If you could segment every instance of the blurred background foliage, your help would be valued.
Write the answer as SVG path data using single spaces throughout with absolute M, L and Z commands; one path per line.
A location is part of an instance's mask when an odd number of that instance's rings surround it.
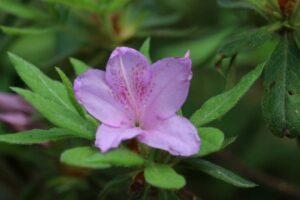
M 234 10 L 220 7 L 216 1 L 203 0 L 76 0 L 0 0 L 0 91 L 9 92 L 9 86 L 23 86 L 8 60 L 7 51 L 12 52 L 35 64 L 52 77 L 57 78 L 54 67 L 59 66 L 72 78 L 76 77 L 71 67 L 69 57 L 77 58 L 94 67 L 104 68 L 110 52 L 117 46 L 128 46 L 138 49 L 146 37 L 151 37 L 151 56 L 154 61 L 166 56 L 181 56 L 190 49 L 193 62 L 193 78 L 189 97 L 183 109 L 184 115 L 189 116 L 207 99 L 231 87 L 247 72 L 270 56 L 276 44 L 276 40 L 269 40 L 257 49 L 240 53 L 236 58 L 232 68 L 228 74 L 221 73 L 214 63 L 219 59 L 218 50 L 223 43 L 234 35 L 266 24 L 266 20 L 262 15 L 241 9 Z M 224 166 L 260 184 L 260 186 L 252 189 L 240 189 L 219 181 L 199 172 L 188 174 L 188 187 L 192 189 L 186 192 L 187 199 L 195 194 L 203 199 L 300 199 L 300 175 L 299 170 L 300 160 L 299 147 L 296 140 L 282 139 L 273 136 L 267 128 L 261 113 L 262 81 L 260 79 L 233 110 L 212 125 L 223 130 L 227 138 L 239 136 L 237 140 L 223 151 L 210 155 L 207 159 Z M 93 171 L 74 168 L 59 163 L 58 154 L 67 147 L 76 144 L 74 140 L 25 147 L 0 144 L 0 199 L 10 200 L 17 199 L 39 200 L 56 199 L 72 200 L 81 199 L 94 199 L 101 191 L 107 192 L 113 188 L 103 188 L 104 184 L 110 180 L 111 174 L 122 174 L 122 170 L 107 170 Z M 0 133 L 15 132 L 14 127 L 0 123 Z M 39 115 L 35 113 L 32 118 L 40 122 L 40 126 L 47 127 L 47 122 L 41 120 Z M 124 194 L 128 187 L 116 180 L 113 184 L 123 189 Z M 119 199 L 119 194 L 111 193 L 108 199 Z

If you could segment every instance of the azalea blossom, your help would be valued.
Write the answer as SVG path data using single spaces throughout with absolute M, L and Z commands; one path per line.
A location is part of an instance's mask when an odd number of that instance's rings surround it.
M 10 126 L 13 130 L 17 131 L 21 131 L 28 130 L 34 128 L 36 124 L 35 123 L 32 119 L 32 116 L 34 112 L 34 110 L 23 98 L 18 95 L 1 92 L 0 93 L 0 122 L 2 122 Z
M 178 156 L 190 156 L 199 152 L 200 140 L 196 129 L 189 120 L 175 113 L 181 108 L 187 97 L 191 78 L 192 78 L 191 63 L 188 53 L 183 58 L 166 58 L 158 61 L 153 64 L 149 64 L 146 58 L 139 52 L 133 49 L 125 47 L 118 47 L 112 53 L 107 64 L 106 71 L 91 69 L 82 74 L 75 80 L 74 87 L 75 94 L 77 99 L 84 107 L 88 112 L 102 123 L 97 129 L 95 145 L 103 152 L 119 146 L 122 141 L 135 138 L 140 142 L 152 147 L 168 151 L 170 154 Z

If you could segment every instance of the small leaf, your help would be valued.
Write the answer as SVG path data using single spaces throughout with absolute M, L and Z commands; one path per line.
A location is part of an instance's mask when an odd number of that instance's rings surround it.
M 201 126 L 221 117 L 226 113 L 233 107 L 234 107 L 239 100 L 249 89 L 255 81 L 261 74 L 263 70 L 265 63 L 258 65 L 255 69 L 251 71 L 242 78 L 238 84 L 231 89 L 223 93 L 213 97 L 208 100 L 203 104 L 201 108 L 194 113 L 191 118 L 191 122 L 197 127 Z
M 141 47 L 140 50 L 140 51 L 147 59 L 149 63 L 153 63 L 151 62 L 150 51 L 150 42 L 151 40 L 149 36 L 144 42 Z
M 35 35 L 44 34 L 54 30 L 53 28 L 39 28 L 35 27 L 25 28 L 16 27 L 0 26 L 1 29 L 4 33 L 12 35 Z
M 79 60 L 74 58 L 70 58 L 70 61 L 72 65 L 77 76 L 83 73 L 89 69 L 91 68 L 86 64 L 83 62 Z
M 285 136 L 292 137 L 300 136 L 300 114 L 299 110 L 300 106 L 300 73 L 299 69 L 300 65 L 300 50 L 292 33 L 286 33 L 282 38 L 278 45 L 275 49 L 266 65 L 265 77 L 264 84 L 265 92 L 262 103 L 262 108 L 264 117 L 267 122 L 270 129 L 274 134 L 281 137 Z
M 223 132 L 218 129 L 214 128 L 199 128 L 198 131 L 199 135 L 201 139 L 201 144 L 200 151 L 198 154 L 198 156 L 204 156 L 212 153 L 217 151 L 221 149 L 223 144 L 224 139 L 224 135 Z
M 221 180 L 234 186 L 239 187 L 248 188 L 255 187 L 258 185 L 250 181 L 243 178 L 224 168 L 214 164 L 208 161 L 203 160 L 199 159 L 193 159 L 186 161 L 186 162 L 191 165 L 193 169 L 196 169 L 201 171 L 211 176 Z
M 63 162 L 67 164 L 79 167 L 94 168 L 107 168 L 111 166 L 110 164 L 106 163 L 90 163 L 86 161 L 92 156 L 99 153 L 100 155 L 100 151 L 95 148 L 89 147 L 76 147 L 78 148 L 69 149 L 67 150 L 62 153 L 60 158 L 61 162 Z
M 59 127 L 67 129 L 73 131 L 78 134 L 78 136 L 84 137 L 88 139 L 93 139 L 96 131 L 96 127 L 90 122 L 86 120 L 81 117 L 75 112 L 67 109 L 61 105 L 54 102 L 30 91 L 18 88 L 11 88 L 20 95 L 24 97 L 27 101 L 31 103 L 33 107 L 37 109 L 43 116 L 55 125 Z
M 68 93 L 68 95 L 74 107 L 81 116 L 85 118 L 85 113 L 84 111 L 77 101 L 74 94 L 72 82 L 70 81 L 63 71 L 58 68 L 56 68 L 56 70 L 58 73 L 65 86 Z
M 152 164 L 149 166 L 147 166 L 144 172 L 145 178 L 148 183 L 156 187 L 166 189 L 179 189 L 183 187 L 186 183 L 184 177 L 178 174 L 174 169 L 167 165 L 159 164 Z
M 46 130 L 42 130 L 36 129 L 28 131 L 21 132 L 8 134 L 4 134 L 0 135 L 0 142 L 4 142 L 12 144 L 37 144 L 45 142 L 58 140 L 70 138 L 74 137 L 78 137 L 79 136 L 75 133 L 71 131 L 65 129 L 55 128 L 51 128 L 53 129 Z
M 75 110 L 71 105 L 67 92 L 63 84 L 57 81 L 55 81 L 49 78 L 44 74 L 36 67 L 32 64 L 15 55 L 9 52 L 9 56 L 18 74 L 21 78 L 27 85 L 30 89 L 31 89 L 36 93 L 47 99 L 52 100 L 66 108 L 66 109 L 74 111 Z
M 79 147 L 71 149 L 64 152 L 61 156 L 61 161 L 72 165 L 84 167 L 97 168 L 105 168 L 113 166 L 131 167 L 143 165 L 145 161 L 140 156 L 133 152 L 124 148 L 115 149 L 110 151 L 106 153 L 101 153 L 99 149 L 90 147 Z
M 49 16 L 43 12 L 31 6 L 27 6 L 14 0 L 1 0 L 0 3 L 0 10 L 2 10 L 5 12 L 7 12 L 15 15 L 19 17 L 28 19 L 37 20 L 44 20 L 49 18 Z

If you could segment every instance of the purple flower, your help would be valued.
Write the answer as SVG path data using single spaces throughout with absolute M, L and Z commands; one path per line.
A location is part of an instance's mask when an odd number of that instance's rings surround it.
M 32 114 L 34 113 L 34 109 L 21 97 L 17 95 L 13 94 L 6 93 L 0 92 L 0 122 L 2 122 L 10 126 L 13 130 L 18 131 L 22 131 L 30 129 L 36 126 L 32 119 Z
M 134 49 L 123 47 L 118 47 L 112 53 L 107 65 L 106 72 L 100 70 L 92 69 L 79 76 L 75 81 L 74 86 L 75 94 L 77 99 L 91 115 L 102 122 L 96 133 L 96 146 L 100 148 L 103 153 L 112 148 L 118 147 L 123 140 L 131 139 L 136 137 L 138 141 L 152 147 L 167 151 L 173 155 L 180 156 L 190 156 L 199 152 L 200 140 L 198 136 L 196 128 L 186 118 L 176 115 L 176 111 L 180 109 L 186 99 L 192 75 L 191 68 L 191 61 L 188 54 L 182 58 L 165 58 L 151 65 L 147 61 L 143 55 Z

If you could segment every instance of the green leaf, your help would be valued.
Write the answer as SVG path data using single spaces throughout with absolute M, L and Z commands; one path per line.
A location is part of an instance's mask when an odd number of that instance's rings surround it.
M 179 189 L 185 186 L 186 183 L 184 177 L 178 174 L 174 169 L 167 165 L 159 164 L 150 164 L 152 165 L 146 167 L 144 174 L 146 181 L 150 184 L 156 187 L 166 189 Z
M 65 86 L 68 93 L 68 95 L 70 99 L 70 100 L 77 111 L 84 119 L 85 117 L 85 112 L 77 101 L 74 94 L 72 82 L 70 81 L 63 71 L 58 68 L 56 68 L 56 70 L 58 73 Z
M 70 58 L 70 61 L 72 65 L 77 76 L 83 73 L 89 69 L 91 68 L 86 64 L 83 62 L 79 60 L 74 58 Z
M 265 92 L 262 103 L 262 108 L 264 117 L 267 122 L 270 129 L 274 134 L 281 137 L 283 136 L 294 137 L 299 136 L 300 132 L 300 114 L 299 110 L 300 106 L 300 56 L 300 51 L 295 40 L 294 35 L 290 33 L 286 33 L 275 49 L 266 65 L 265 77 L 264 84 Z
M 140 50 L 140 51 L 147 59 L 149 63 L 153 63 L 151 62 L 150 51 L 150 42 L 151 40 L 149 36 L 144 42 L 141 47 Z
M 97 2 L 96 1 L 86 0 L 45 0 L 46 2 L 57 3 L 70 7 L 76 8 L 79 9 L 84 9 L 90 11 L 97 11 L 99 10 L 99 6 Z
M 208 161 L 203 160 L 199 159 L 193 159 L 186 161 L 189 165 L 190 164 L 193 169 L 196 169 L 201 171 L 213 177 L 235 186 L 238 187 L 248 188 L 255 187 L 258 185 L 250 181 L 243 178 L 224 168 L 214 164 Z
M 41 96 L 30 91 L 18 88 L 11 88 L 16 92 L 23 97 L 29 102 L 47 119 L 55 125 L 59 127 L 67 129 L 75 132 L 78 136 L 83 137 L 89 139 L 93 139 L 96 131 L 96 127 L 90 122 L 86 120 L 81 117 L 75 112 L 71 111 L 67 109 L 61 105 L 49 99 L 44 98 Z
M 1 29 L 4 33 L 12 35 L 35 35 L 44 34 L 54 30 L 53 28 L 39 28 L 35 27 L 25 28 L 16 27 L 0 26 Z
M 0 3 L 0 10 L 2 10 L 5 12 L 7 12 L 15 15 L 19 17 L 28 19 L 37 20 L 44 20 L 49 18 L 49 16 L 43 12 L 39 10 L 38 10 L 31 6 L 27 6 L 14 0 L 1 0 Z
M 76 133 L 73 132 L 65 129 L 55 128 L 51 128 L 53 129 L 46 130 L 42 130 L 36 129 L 28 131 L 21 132 L 8 134 L 4 134 L 0 135 L 0 142 L 4 142 L 12 144 L 37 144 L 45 142 L 59 140 L 68 138 L 77 137 Z
M 103 0 L 96 2 L 98 1 L 84 0 L 44 0 L 48 2 L 49 2 L 62 4 L 66 6 L 71 7 L 78 9 L 83 9 L 94 12 L 102 12 L 100 13 L 107 12 L 111 12 L 117 10 L 121 8 L 129 2 L 129 0 Z
M 110 151 L 106 153 L 101 153 L 99 149 L 91 147 L 78 147 L 72 149 L 66 150 L 61 156 L 61 161 L 71 165 L 82 167 L 95 168 L 105 168 L 113 166 L 131 167 L 143 165 L 145 160 L 137 154 L 127 149 L 123 148 L 115 149 Z
M 159 49 L 155 52 L 156 56 L 161 58 L 166 57 L 172 57 L 176 56 L 181 57 L 188 51 L 186 50 L 190 50 L 190 57 L 193 62 L 193 66 L 199 65 L 200 64 L 204 62 L 213 55 L 215 55 L 215 51 L 219 46 L 222 41 L 232 32 L 232 28 L 228 29 L 207 35 L 201 37 L 193 40 L 175 43 L 171 45 L 166 46 Z
M 55 81 L 49 78 L 44 74 L 36 67 L 32 64 L 15 55 L 9 52 L 9 56 L 18 74 L 21 78 L 27 85 L 28 87 L 38 94 L 45 98 L 56 102 L 63 106 L 66 109 L 74 111 L 74 109 L 71 105 L 67 92 L 63 84 L 57 81 Z
M 263 28 L 247 31 L 242 33 L 235 36 L 231 39 L 227 40 L 220 48 L 218 52 L 223 58 L 226 57 L 231 57 L 238 53 L 239 53 L 251 50 L 263 44 L 272 38 L 272 34 L 269 30 L 269 27 L 261 27 Z
M 111 166 L 110 164 L 106 163 L 89 163 L 88 161 L 89 157 L 94 156 L 92 155 L 100 154 L 100 151 L 95 148 L 89 147 L 78 147 L 76 148 L 70 149 L 65 151 L 61 154 L 60 161 L 67 164 L 79 167 L 94 168 L 107 168 Z
M 259 65 L 254 69 L 247 74 L 241 79 L 237 85 L 236 85 L 231 89 L 223 93 L 213 97 L 208 100 L 203 104 L 201 108 L 194 113 L 191 118 L 191 122 L 197 127 L 201 126 L 221 117 L 226 113 L 233 107 L 234 107 L 239 100 L 249 89 L 255 81 L 261 74 L 265 65 L 264 63 Z
M 201 144 L 200 151 L 198 154 L 198 156 L 204 156 L 210 154 L 219 150 L 222 148 L 224 139 L 224 135 L 222 131 L 218 129 L 214 128 L 211 128 L 207 127 L 209 128 L 199 128 L 198 131 L 199 135 L 201 139 Z

